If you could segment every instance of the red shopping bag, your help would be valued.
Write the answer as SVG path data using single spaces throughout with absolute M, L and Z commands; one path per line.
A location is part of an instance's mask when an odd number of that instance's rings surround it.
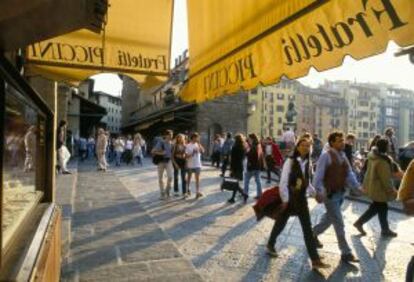
M 264 217 L 266 216 L 273 219 L 276 219 L 280 211 L 280 206 L 282 202 L 280 195 L 279 188 L 280 187 L 276 186 L 265 191 L 253 207 L 254 211 L 256 215 L 257 221 L 259 221 Z

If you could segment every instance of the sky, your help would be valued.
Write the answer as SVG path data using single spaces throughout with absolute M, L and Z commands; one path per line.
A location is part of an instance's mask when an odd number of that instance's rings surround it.
M 360 82 L 381 82 L 396 85 L 405 88 L 414 90 L 414 81 L 413 77 L 414 71 L 414 64 L 409 63 L 408 56 L 395 57 L 394 53 L 400 48 L 391 41 L 385 53 L 362 60 L 356 61 L 351 58 L 347 57 L 342 66 L 326 71 L 320 73 L 312 69 L 306 77 L 299 79 L 300 82 L 311 87 L 316 87 L 324 82 L 324 80 L 348 80 Z M 174 61 L 184 50 L 188 48 L 186 0 L 175 0 L 173 26 L 173 33 L 171 62 L 171 66 L 174 66 Z M 103 91 L 116 96 L 120 95 L 122 88 L 122 83 L 118 76 L 107 74 L 101 74 L 93 77 L 96 81 L 95 86 L 95 91 Z

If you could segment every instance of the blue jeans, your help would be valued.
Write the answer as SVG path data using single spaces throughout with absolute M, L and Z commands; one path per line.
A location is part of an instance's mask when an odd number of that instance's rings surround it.
M 260 197 L 262 194 L 262 190 L 260 176 L 260 170 L 255 170 L 251 171 L 246 171 L 244 177 L 244 193 L 248 195 L 249 191 L 249 185 L 251 177 L 253 177 L 254 176 L 256 184 L 257 193 L 257 197 Z
M 318 224 L 313 228 L 314 234 L 317 236 L 322 233 L 326 230 L 333 224 L 334 229 L 340 249 L 342 254 L 350 254 L 351 250 L 346 240 L 345 233 L 343 217 L 341 209 L 344 199 L 344 192 L 337 192 L 333 193 L 331 197 L 326 199 L 324 203 L 326 210 Z
M 121 160 L 122 152 L 115 151 L 116 157 L 116 166 L 120 166 L 121 164 Z

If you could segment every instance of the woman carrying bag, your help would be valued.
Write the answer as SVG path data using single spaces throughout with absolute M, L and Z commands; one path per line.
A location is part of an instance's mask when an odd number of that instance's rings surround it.
M 363 235 L 367 235 L 362 226 L 377 214 L 378 216 L 382 231 L 380 235 L 387 237 L 396 237 L 398 234 L 390 230 L 387 217 L 388 211 L 388 207 L 387 202 L 395 200 L 397 193 L 394 187 L 392 179 L 393 175 L 393 161 L 387 154 L 388 140 L 384 138 L 378 140 L 375 146 L 368 155 L 368 162 L 367 169 L 363 184 L 364 190 L 367 196 L 373 201 L 366 212 L 354 223 L 355 228 Z
M 307 250 L 312 262 L 312 269 L 315 270 L 329 267 L 329 265 L 323 263 L 318 253 L 316 243 L 313 235 L 308 204 L 306 196 L 308 189 L 314 190 L 311 184 L 310 150 L 311 146 L 310 140 L 302 137 L 295 146 L 293 155 L 287 159 L 283 166 L 280 184 L 280 195 L 282 199 L 281 210 L 271 232 L 267 247 L 267 252 L 270 256 L 277 257 L 277 253 L 274 247 L 278 236 L 283 230 L 290 216 L 297 215 L 299 218 L 303 233 Z
M 244 172 L 243 163 L 246 153 L 244 137 L 242 134 L 237 134 L 235 137 L 235 142 L 233 146 L 231 151 L 230 170 L 230 177 L 237 179 L 237 188 L 233 190 L 232 197 L 228 201 L 228 203 L 235 203 L 235 196 L 238 191 L 243 197 L 246 200 L 248 196 L 244 192 L 239 185 L 239 181 L 243 181 L 243 170 Z

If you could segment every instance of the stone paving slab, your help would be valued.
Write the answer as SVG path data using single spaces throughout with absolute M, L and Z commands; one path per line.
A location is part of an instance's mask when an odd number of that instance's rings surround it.
M 390 227 L 398 232 L 399 237 L 392 239 L 384 239 L 379 236 L 380 228 L 376 218 L 366 225 L 368 236 L 361 238 L 351 224 L 368 208 L 367 204 L 353 201 L 345 201 L 343 208 L 347 237 L 354 251 L 361 259 L 361 264 L 352 267 L 340 264 L 340 256 L 333 228 L 328 229 L 319 239 L 325 244 L 320 252 L 332 266 L 320 274 L 311 272 L 298 218 L 292 217 L 278 240 L 276 246 L 280 256 L 275 260 L 266 255 L 265 247 L 273 224 L 273 220 L 265 219 L 257 224 L 252 208 L 255 189 L 251 186 L 249 203 L 244 205 L 240 199 L 233 205 L 226 204 L 226 200 L 230 197 L 230 193 L 220 191 L 219 171 L 209 167 L 204 167 L 201 176 L 201 187 L 205 197 L 198 200 L 192 198 L 185 200 L 173 197 L 166 201 L 159 201 L 158 182 L 155 167 L 147 161 L 143 168 L 123 167 L 114 170 L 115 174 L 146 211 L 175 243 L 182 254 L 191 261 L 205 281 L 404 281 L 405 269 L 409 260 L 414 253 L 413 241 L 414 227 L 414 219 L 390 210 L 389 215 Z M 312 222 L 315 223 L 324 212 L 324 207 L 313 200 L 309 200 Z
M 62 263 L 61 281 L 202 281 L 201 275 L 197 273 L 195 268 L 191 261 L 183 256 L 175 243 L 145 211 L 112 172 L 97 172 L 96 168 L 87 163 L 79 165 L 77 175 L 77 184 L 72 199 L 72 211 L 69 218 L 70 222 L 70 241 L 68 253 Z

